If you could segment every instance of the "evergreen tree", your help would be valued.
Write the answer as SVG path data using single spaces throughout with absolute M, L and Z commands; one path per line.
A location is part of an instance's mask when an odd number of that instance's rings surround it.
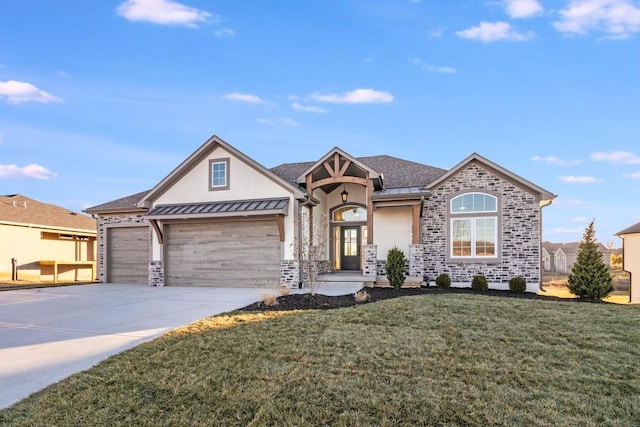
M 602 254 L 595 240 L 594 219 L 586 229 L 579 247 L 576 261 L 568 278 L 568 289 L 574 294 L 580 297 L 595 301 L 599 301 L 613 291 L 612 278 L 605 263 L 602 258 Z

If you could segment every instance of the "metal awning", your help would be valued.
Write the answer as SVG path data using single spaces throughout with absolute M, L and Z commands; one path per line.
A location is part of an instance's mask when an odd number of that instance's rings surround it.
M 274 214 L 287 215 L 287 210 L 289 202 L 289 198 L 245 200 L 216 202 L 177 204 L 159 205 L 151 209 L 144 217 L 150 220 L 182 219 L 197 218 L 233 217 L 238 216 L 273 215 Z

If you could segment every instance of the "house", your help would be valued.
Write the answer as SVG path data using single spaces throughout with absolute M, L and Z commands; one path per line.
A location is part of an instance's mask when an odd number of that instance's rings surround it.
M 549 272 L 568 273 L 572 271 L 573 266 L 577 259 L 580 242 L 560 243 L 554 243 L 545 241 L 542 246 L 543 270 Z M 611 250 L 601 243 L 597 243 L 598 247 L 602 254 L 602 260 L 607 266 L 611 266 Z
M 629 273 L 631 279 L 630 284 L 630 303 L 640 303 L 640 222 L 639 222 L 616 233 L 623 241 L 623 270 Z
M 285 164 L 268 169 L 214 135 L 150 190 L 86 209 L 98 218 L 98 276 L 100 281 L 180 286 L 250 286 L 271 287 L 277 284 L 296 288 L 306 281 L 301 264 L 306 246 L 299 244 L 313 237 L 316 248 L 324 240 L 322 271 L 352 271 L 368 283 L 382 282 L 387 251 L 397 245 L 408 258 L 408 281 L 419 283 L 426 279 L 431 282 L 441 273 L 448 272 L 454 285 L 469 287 L 474 274 L 483 274 L 493 288 L 507 288 L 509 279 L 519 275 L 526 279 L 529 291 L 537 291 L 541 278 L 541 232 L 542 208 L 553 201 L 553 194 L 475 153 L 447 170 L 389 156 L 355 157 L 336 147 L 315 161 Z
M 15 279 L 30 281 L 92 281 L 95 274 L 96 237 L 96 220 L 90 217 L 58 206 L 41 202 L 18 194 L 0 196 L 0 280 L 5 281 Z

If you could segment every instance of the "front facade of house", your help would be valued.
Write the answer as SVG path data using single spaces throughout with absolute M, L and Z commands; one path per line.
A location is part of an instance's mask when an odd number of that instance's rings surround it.
M 17 194 L 0 196 L 0 280 L 7 281 L 14 279 L 29 281 L 68 281 L 92 281 L 96 249 L 96 221 L 89 217 L 58 206 L 45 203 Z
M 398 246 L 408 258 L 408 281 L 416 283 L 432 282 L 439 273 L 449 273 L 454 285 L 469 286 L 474 275 L 483 274 L 493 288 L 506 288 L 510 278 L 520 275 L 526 278 L 530 291 L 537 291 L 541 277 L 541 212 L 556 196 L 474 153 L 449 171 L 388 156 L 354 157 L 337 147 L 315 161 L 285 164 L 268 170 L 215 135 L 151 190 L 87 209 L 98 218 L 99 259 L 98 276 L 101 281 L 177 286 L 247 286 L 272 287 L 279 284 L 296 288 L 307 280 L 301 266 L 311 247 L 322 261 L 322 271 L 354 271 L 367 283 L 383 283 L 386 256 L 389 249 Z
M 630 303 L 640 303 L 640 222 L 639 222 L 615 234 L 623 239 L 623 270 L 629 273 L 631 281 L 630 288 Z

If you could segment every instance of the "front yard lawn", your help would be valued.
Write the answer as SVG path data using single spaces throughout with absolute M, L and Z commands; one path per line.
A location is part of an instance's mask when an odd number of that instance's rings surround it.
M 0 412 L 0 425 L 128 425 L 304 426 L 529 425 L 533 426 L 562 425 L 640 425 L 640 307 L 628 306 L 532 300 L 452 293 L 404 297 L 335 310 L 284 312 L 239 312 L 208 318 L 116 356 L 83 373 L 79 373 Z

